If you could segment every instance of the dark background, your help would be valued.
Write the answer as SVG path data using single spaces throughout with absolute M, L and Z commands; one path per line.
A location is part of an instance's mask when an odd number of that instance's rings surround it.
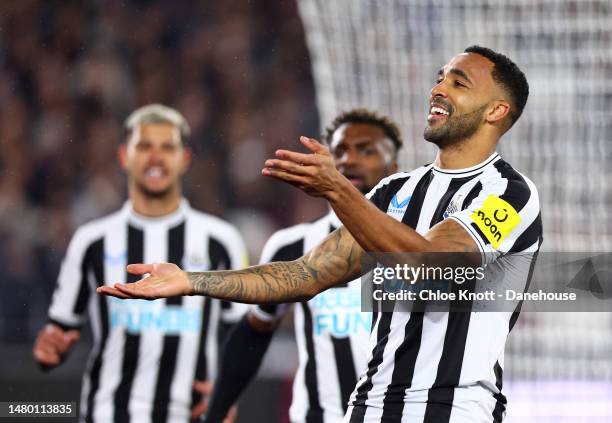
M 122 120 L 136 107 L 157 101 L 180 109 L 192 127 L 191 145 L 196 156 L 186 182 L 186 194 L 194 207 L 224 217 L 239 225 L 255 262 L 266 239 L 277 228 L 317 217 L 324 212 L 324 205 L 283 184 L 259 176 L 264 161 L 278 147 L 297 147 L 298 134 L 319 135 L 319 127 L 309 60 L 296 4 L 292 1 L 73 1 L 20 1 L 0 1 L 0 263 L 0 400 L 49 400 L 78 401 L 80 378 L 90 343 L 87 335 L 64 365 L 44 375 L 31 359 L 32 342 L 45 321 L 46 311 L 64 253 L 76 226 L 117 209 L 126 198 L 125 178 L 116 162 L 116 149 L 122 138 Z M 290 396 L 287 383 L 296 362 L 295 353 L 283 370 L 268 372 L 251 390 L 266 408 L 250 404 L 247 394 L 241 421 L 274 421 L 286 409 Z M 281 334 L 279 342 L 291 349 L 292 340 Z M 267 417 L 246 420 L 246 415 Z

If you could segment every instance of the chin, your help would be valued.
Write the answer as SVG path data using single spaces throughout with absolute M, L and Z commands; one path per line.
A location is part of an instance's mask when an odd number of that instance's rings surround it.
M 146 197 L 159 199 L 168 196 L 172 190 L 172 186 L 160 187 L 148 187 L 141 184 L 140 190 Z
M 443 147 L 448 145 L 448 140 L 449 138 L 447 133 L 441 128 L 434 128 L 430 126 L 427 126 L 424 132 L 423 136 L 425 140 L 434 144 L 439 147 Z

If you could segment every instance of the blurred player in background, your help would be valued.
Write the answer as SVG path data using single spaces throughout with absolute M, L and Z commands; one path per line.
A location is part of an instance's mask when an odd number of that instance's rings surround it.
M 361 313 L 360 279 L 357 279 L 323 293 L 309 301 L 295 304 L 295 330 L 299 355 L 299 366 L 294 382 L 290 418 L 292 422 L 341 422 L 348 406 L 349 397 L 366 362 L 372 313 Z M 397 125 L 388 119 L 365 109 L 355 109 L 338 116 L 327 130 L 324 138 L 331 151 L 337 169 L 365 195 L 382 179 L 397 171 L 397 154 L 403 143 Z M 283 317 L 291 311 L 291 305 L 255 306 L 231 332 L 224 347 L 222 366 L 205 419 L 206 423 L 219 422 L 256 374 L 275 330 Z M 261 263 L 297 260 L 342 224 L 331 210 L 327 215 L 311 223 L 300 224 L 277 232 L 269 239 L 262 252 Z
M 205 404 L 198 393 L 207 394 L 216 373 L 219 343 L 229 324 L 237 322 L 246 310 L 245 306 L 202 297 L 174 297 L 149 303 L 140 301 L 123 302 L 91 294 L 107 280 L 137 280 L 125 274 L 125 264 L 135 261 L 166 261 L 195 270 L 236 269 L 246 265 L 247 253 L 241 236 L 232 225 L 216 217 L 193 210 L 183 197 L 181 179 L 189 167 L 191 153 L 185 142 L 191 131 L 184 117 L 175 110 L 156 103 L 135 110 L 125 121 L 126 141 L 118 149 L 119 160 L 128 177 L 129 199 L 120 211 L 81 226 L 75 233 L 67 251 L 48 313 L 48 322 L 38 335 L 33 351 L 34 358 L 44 367 L 51 368 L 61 364 L 79 338 L 85 312 L 89 313 L 94 339 L 94 346 L 83 378 L 80 411 L 80 422 L 159 422 L 186 423 L 204 411 Z M 234 410 L 226 421 L 233 421 Z

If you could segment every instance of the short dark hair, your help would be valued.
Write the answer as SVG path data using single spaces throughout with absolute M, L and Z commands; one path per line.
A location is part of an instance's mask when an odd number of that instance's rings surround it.
M 511 107 L 509 113 L 511 120 L 510 127 L 518 120 L 522 113 L 527 101 L 529 94 L 529 86 L 525 75 L 515 63 L 506 56 L 502 54 L 485 47 L 476 45 L 468 47 L 463 51 L 466 53 L 474 53 L 484 57 L 491 61 L 494 65 L 492 76 L 493 80 L 502 87 L 505 92 L 510 96 L 511 104 L 516 107 Z
M 378 114 L 365 108 L 356 108 L 349 111 L 340 113 L 327 128 L 323 138 L 326 143 L 330 146 L 334 132 L 342 125 L 346 123 L 358 123 L 369 124 L 378 127 L 384 132 L 385 136 L 391 140 L 395 148 L 396 152 L 402 147 L 403 143 L 398 125 L 389 118 Z

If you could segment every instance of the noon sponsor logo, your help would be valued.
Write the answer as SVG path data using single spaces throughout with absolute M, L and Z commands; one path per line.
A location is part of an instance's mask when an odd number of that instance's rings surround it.
M 521 220 L 520 216 L 512 206 L 512 205 L 499 197 L 491 194 L 485 201 L 480 209 L 476 210 L 471 216 L 472 219 L 493 247 L 498 248 L 501 243 L 510 232 L 518 225 Z

